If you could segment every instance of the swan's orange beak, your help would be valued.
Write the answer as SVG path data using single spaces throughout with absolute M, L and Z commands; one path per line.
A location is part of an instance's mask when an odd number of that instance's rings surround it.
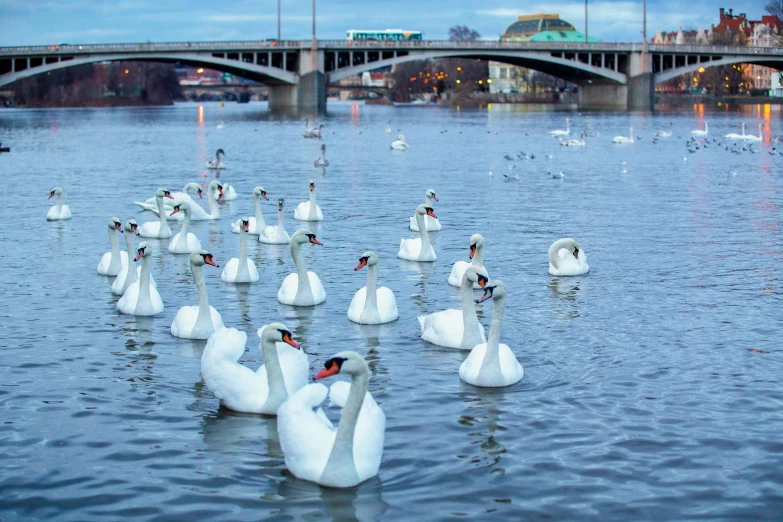
M 290 333 L 291 332 L 285 332 L 282 338 L 284 343 L 288 344 L 293 347 L 297 349 L 301 349 L 297 342 L 293 339 Z
M 332 362 L 328 368 L 325 368 L 316 374 L 314 377 L 315 380 L 319 380 L 331 376 L 336 375 L 340 370 L 340 366 L 336 362 Z
M 310 243 L 311 243 L 323 246 L 323 243 L 318 240 L 315 236 L 314 236 L 310 238 Z
M 53 191 L 51 192 L 50 193 L 48 197 L 48 199 L 51 199 L 55 194 L 55 192 Z
M 578 249 L 575 249 L 573 253 L 574 256 L 577 260 L 578 258 L 578 251 L 579 253 Z
M 437 220 L 437 217 L 432 209 L 428 209 L 426 212 L 427 215 L 433 218 L 436 218 Z
M 173 210 L 170 215 L 173 215 L 179 212 L 181 207 L 179 206 L 175 206 Z
M 358 264 L 355 269 L 355 271 L 357 271 L 367 265 L 367 258 L 364 258 L 364 257 L 360 259 Z
M 479 274 L 478 276 L 478 280 L 477 282 L 481 288 L 485 288 L 488 281 L 488 279 L 483 276 Z
M 469 259 L 473 259 L 476 249 L 476 245 L 474 244 L 473 243 L 470 247 Z
M 203 199 L 203 193 L 201 189 L 200 188 L 197 192 L 198 196 Z
M 309 189 L 311 191 L 313 191 L 315 187 L 315 185 L 314 184 L 310 184 Z
M 248 232 L 249 230 L 249 222 L 243 222 L 243 228 L 245 232 Z
M 269 199 L 266 192 L 261 192 L 261 196 L 266 200 L 268 200 Z
M 205 255 L 204 258 L 205 263 L 216 267 L 219 267 L 219 265 L 215 263 L 214 259 L 213 259 L 212 255 Z
M 131 230 L 133 234 L 138 235 L 139 235 L 138 228 L 138 226 L 136 225 L 131 225 Z
M 143 250 L 138 250 L 137 254 L 134 259 L 135 262 L 138 262 L 141 258 L 143 255 Z
M 164 194 L 165 197 L 172 199 L 174 199 L 170 192 L 168 191 L 167 190 Z
M 124 233 L 124 231 L 123 231 L 120 223 L 116 223 L 115 225 L 115 229 L 121 233 Z
M 434 201 L 439 201 L 435 194 L 432 194 L 431 197 Z

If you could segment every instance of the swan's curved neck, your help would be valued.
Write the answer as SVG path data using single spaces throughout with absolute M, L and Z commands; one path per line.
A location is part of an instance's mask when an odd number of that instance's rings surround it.
M 473 283 L 464 274 L 461 283 L 461 295 L 463 322 L 463 337 L 462 342 L 463 348 L 471 348 L 481 342 L 481 334 L 475 331 L 479 324 L 473 297 Z
M 126 248 L 128 256 L 128 264 L 125 282 L 123 288 L 123 293 L 130 285 L 136 281 L 137 275 L 133 261 L 135 253 L 135 249 L 133 235 L 132 233 L 126 233 L 125 236 Z
M 551 246 L 548 254 L 550 263 L 556 268 L 559 268 L 559 264 L 561 260 L 559 252 L 562 248 L 566 248 L 569 243 L 565 240 L 559 240 L 554 243 Z
M 296 267 L 298 279 L 298 285 L 295 300 L 305 299 L 312 299 L 312 291 L 310 285 L 307 269 L 301 250 L 301 244 L 297 242 L 291 242 L 290 247 L 291 254 L 294 260 Z
M 353 458 L 353 444 L 356 425 L 368 387 L 369 377 L 369 371 L 365 368 L 362 372 L 353 375 L 349 395 L 343 408 L 334 443 L 321 479 L 328 483 L 332 478 L 344 480 L 349 477 L 358 482 L 358 476 Z
M 472 262 L 473 266 L 482 266 L 483 264 L 484 247 L 483 243 L 479 245 L 477 245 Z
M 247 234 L 240 219 L 240 244 L 238 260 L 237 275 L 237 279 L 240 275 L 244 275 L 249 281 L 249 272 L 247 258 Z
M 60 211 L 64 203 L 64 194 L 61 192 L 58 196 L 56 203 L 56 206 L 58 210 L 58 212 Z
M 212 219 L 219 217 L 219 206 L 218 206 L 215 194 L 218 189 L 208 190 L 208 203 L 210 210 L 210 215 Z
M 316 189 L 314 188 L 310 193 L 310 206 L 308 218 L 309 220 L 313 220 L 317 219 Z
M 200 266 L 191 264 L 191 268 L 197 287 L 199 302 L 198 306 L 199 310 L 194 329 L 199 325 L 205 322 L 211 324 L 211 315 L 207 292 L 202 267 Z
M 377 304 L 377 293 L 378 271 L 378 263 L 372 265 L 368 265 L 368 270 L 366 290 L 365 304 L 362 316 L 366 313 L 378 315 Z
M 425 197 L 425 204 L 428 206 L 432 206 L 432 199 L 429 193 L 427 193 Z
M 156 196 L 156 203 L 158 208 L 158 212 L 160 223 L 160 231 L 164 231 L 164 227 L 168 227 L 167 220 L 167 216 L 165 210 L 163 199 L 162 197 Z
M 151 264 L 149 256 L 142 256 L 142 265 L 139 283 L 138 299 L 136 307 L 138 311 L 140 306 L 146 307 L 151 306 L 150 287 L 150 282 Z M 135 266 L 131 266 L 129 259 L 128 276 L 129 278 L 132 271 L 135 279 L 136 271 Z
M 111 248 L 111 252 L 110 267 L 115 270 L 115 274 L 121 267 L 121 257 L 118 239 L 117 236 L 117 231 L 112 227 L 109 231 Z
M 491 373 L 494 375 L 502 374 L 499 358 L 499 344 L 502 319 L 505 307 L 505 296 L 494 298 L 493 310 L 486 350 L 479 372 L 479 376 L 483 373 Z
M 262 341 L 262 352 L 268 380 L 268 395 L 265 407 L 272 410 L 276 410 L 288 397 L 284 376 L 279 359 L 276 344 L 274 341 L 266 339 Z
M 263 215 L 259 196 L 254 194 L 253 196 L 254 202 L 255 213 L 256 225 L 256 232 L 262 231 L 265 226 L 265 223 Z
M 282 208 L 279 208 L 278 213 L 278 224 L 279 230 L 278 228 L 278 233 L 281 233 L 284 229 L 284 212 Z
M 417 212 L 416 217 L 418 227 L 422 242 L 422 246 L 421 253 L 427 252 L 431 247 L 427 229 L 425 221 L 424 215 Z
M 185 209 L 184 214 L 183 223 L 180 232 L 180 237 L 179 241 L 187 246 L 187 236 L 191 220 L 191 213 L 189 209 Z

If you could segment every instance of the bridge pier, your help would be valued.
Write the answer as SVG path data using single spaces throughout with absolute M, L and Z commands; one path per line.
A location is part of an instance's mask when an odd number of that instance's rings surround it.
M 269 87 L 269 110 L 282 110 L 286 111 L 299 110 L 322 113 L 326 111 L 326 97 L 327 93 L 323 51 L 300 50 L 298 81 L 296 85 L 275 85 Z
M 628 108 L 628 86 L 616 84 L 585 84 L 578 87 L 578 106 L 582 109 L 625 110 Z

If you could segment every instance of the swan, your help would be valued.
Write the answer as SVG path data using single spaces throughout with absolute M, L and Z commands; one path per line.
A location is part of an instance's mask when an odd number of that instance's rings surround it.
M 232 201 L 238 199 L 238 195 L 235 189 L 230 184 L 226 183 L 222 183 L 222 188 L 220 201 Z
M 668 130 L 666 131 L 657 131 L 654 135 L 657 137 L 668 138 L 672 136 L 672 125 L 670 122 L 668 125 Z
M 294 233 L 290 240 L 290 251 L 295 264 L 297 272 L 288 275 L 284 280 L 278 292 L 278 301 L 284 304 L 296 306 L 312 306 L 324 302 L 326 298 L 326 293 L 318 276 L 313 272 L 308 272 L 301 252 L 301 245 L 307 242 L 318 245 L 323 245 L 313 233 L 301 230 Z
M 424 223 L 424 215 L 429 216 L 433 218 L 437 218 L 432 208 L 423 204 L 417 207 L 416 212 L 416 217 L 419 230 L 420 238 L 402 239 L 397 257 L 403 259 L 414 261 L 433 262 L 438 258 L 429 240 L 427 229 Z
M 220 401 L 221 405 L 235 411 L 268 415 L 274 416 L 282 403 L 292 394 L 307 384 L 309 376 L 309 363 L 307 355 L 302 351 L 289 330 L 282 323 L 272 323 L 257 330 L 264 363 L 255 372 L 238 362 L 245 350 L 247 335 L 243 332 L 233 328 L 219 328 L 209 337 L 201 359 L 201 371 L 205 384 Z
M 578 139 L 561 140 L 560 143 L 562 146 L 575 147 L 584 147 L 586 144 L 585 139 L 585 134 L 584 132 L 580 134 L 580 138 Z
M 708 122 L 705 122 L 705 126 L 703 130 L 696 129 L 691 131 L 692 136 L 707 136 L 708 134 Z
M 380 324 L 395 321 L 398 317 L 398 311 L 394 294 L 388 287 L 377 287 L 378 277 L 378 257 L 372 250 L 364 253 L 355 269 L 356 272 L 366 265 L 368 269 L 367 285 L 357 291 L 352 300 L 347 314 L 350 321 L 362 324 Z
M 461 309 L 449 309 L 424 316 L 417 316 L 421 329 L 421 338 L 429 342 L 442 346 L 461 349 L 470 349 L 485 341 L 484 329 L 478 321 L 473 296 L 473 283 L 477 283 L 483 289 L 488 281 L 488 275 L 482 267 L 470 266 L 465 272 L 461 284 L 460 292 L 462 305 Z
M 201 244 L 195 234 L 189 232 L 191 208 L 188 202 L 182 201 L 175 206 L 172 212 L 173 215 L 181 211 L 184 215 L 182 226 L 180 231 L 172 237 L 168 247 L 169 252 L 179 254 L 189 254 L 196 250 L 201 249 Z
M 566 118 L 566 130 L 555 130 L 549 131 L 549 134 L 554 137 L 558 137 L 571 135 L 570 134 L 570 118 Z
M 323 215 L 321 209 L 316 203 L 316 186 L 314 180 L 309 180 L 310 200 L 307 202 L 301 202 L 296 208 L 294 214 L 294 219 L 302 221 L 319 221 L 323 220 Z
M 762 128 L 762 124 L 758 124 L 759 135 L 757 136 L 751 135 L 749 134 L 745 135 L 744 140 L 746 141 L 761 142 L 763 138 Z
M 218 148 L 216 152 L 216 160 L 209 160 L 206 165 L 208 169 L 212 170 L 216 170 L 225 169 L 225 164 L 221 160 L 220 155 L 226 156 L 222 148 Z
M 404 135 L 400 134 L 397 136 L 397 140 L 391 143 L 390 148 L 396 150 L 405 150 L 409 148 L 408 144 L 406 142 Z
M 208 186 L 207 191 L 207 199 L 210 211 L 209 214 L 185 192 L 185 197 L 179 197 L 182 193 L 172 193 L 171 202 L 168 198 L 163 200 L 164 207 L 167 212 L 167 219 L 181 221 L 184 219 L 184 213 L 172 214 L 173 206 L 179 201 L 185 200 L 190 204 L 191 216 L 191 221 L 210 220 L 218 219 L 220 215 L 218 202 L 222 201 L 223 193 L 223 186 L 218 180 L 212 180 Z M 134 202 L 138 205 L 159 215 L 159 211 L 156 204 L 149 209 L 146 203 Z M 187 185 L 193 185 L 198 186 L 195 182 Z
M 306 128 L 304 135 L 305 138 L 315 138 L 320 139 L 321 137 L 321 132 L 324 127 L 323 123 L 319 126 L 317 127 Z
M 322 143 L 321 148 L 321 153 L 319 157 L 314 161 L 314 166 L 317 167 L 324 167 L 329 166 L 329 162 L 325 157 L 325 153 L 326 145 Z
M 246 233 L 253 235 L 259 235 L 266 226 L 261 207 L 260 198 L 267 200 L 269 199 L 264 188 L 260 186 L 257 186 L 253 189 L 252 196 L 255 212 L 255 217 L 249 217 L 249 228 Z M 236 233 L 240 233 L 240 220 L 238 220 L 232 224 L 232 232 Z
M 633 127 L 631 127 L 630 130 L 629 137 L 623 136 L 617 136 L 613 138 L 612 142 L 618 144 L 632 144 L 634 143 L 633 132 Z
M 589 271 L 589 267 L 586 261 L 586 255 L 583 251 L 581 258 L 579 254 L 580 251 L 578 243 L 574 240 L 570 238 L 565 238 L 554 242 L 550 247 L 549 252 L 549 274 L 557 276 L 573 276 L 585 274 Z
M 469 263 L 461 260 L 454 263 L 448 281 L 448 285 L 460 287 L 463 276 L 468 267 L 472 265 L 483 268 L 484 244 L 484 237 L 480 234 L 473 234 L 470 238 L 470 245 L 469 258 L 473 261 Z M 481 288 L 475 283 L 472 288 L 476 289 Z
M 111 290 L 113 294 L 122 296 L 130 285 L 138 280 L 141 271 L 141 267 L 135 267 L 129 263 L 128 266 L 124 266 L 112 283 Z M 134 245 L 133 235 L 138 235 L 138 227 L 135 220 L 130 219 L 125 222 L 124 231 L 128 259 L 134 258 L 137 251 Z M 151 285 L 155 285 L 154 279 L 150 278 Z
M 442 229 L 441 225 L 438 218 L 433 218 L 429 216 L 424 216 L 427 231 L 438 231 Z M 428 189 L 425 193 L 425 205 L 432 208 L 432 201 L 439 201 L 433 189 Z M 415 215 L 410 217 L 409 229 L 413 231 L 419 231 L 417 220 Z
M 298 391 L 279 407 L 277 422 L 279 440 L 287 469 L 296 477 L 330 487 L 352 487 L 376 475 L 379 469 L 382 457 L 386 419 L 382 410 L 368 392 L 369 370 L 363 358 L 354 351 L 341 351 L 326 361 L 323 369 L 314 378 L 318 380 L 340 373 L 351 375 L 351 383 L 336 382 L 328 389 L 321 383 L 308 384 Z M 332 402 L 342 407 L 340 422 L 336 429 L 321 410 L 314 411 L 326 398 L 328 393 Z
M 201 187 L 198 183 L 192 182 L 186 184 L 181 192 L 176 192 L 172 193 L 172 198 L 175 200 L 184 200 L 191 204 L 191 206 L 197 205 L 190 195 L 190 191 L 193 190 L 197 191 L 199 198 L 203 198 L 203 193 Z M 133 202 L 143 209 L 158 213 L 157 212 L 156 197 L 152 197 L 143 202 Z M 173 208 L 174 204 L 173 202 L 170 203 L 166 200 L 164 200 L 164 206 L 168 209 Z
M 128 253 L 120 251 L 119 244 L 117 236 L 117 232 L 123 233 L 121 222 L 118 218 L 112 217 L 108 222 L 109 235 L 110 239 L 111 250 L 103 254 L 97 268 L 98 273 L 102 275 L 115 276 L 119 274 L 123 267 L 128 267 Z
M 724 136 L 724 138 L 733 139 L 745 140 L 747 136 L 745 133 L 745 129 L 746 125 L 744 122 L 741 124 L 742 134 L 732 133 L 730 133 Z
M 156 287 L 152 282 L 150 258 L 152 253 L 152 245 L 147 242 L 141 242 L 134 261 L 142 260 L 142 264 L 138 279 L 129 286 L 115 306 L 120 313 L 141 316 L 151 316 L 163 312 L 164 306 Z
M 208 302 L 208 297 L 202 268 L 205 263 L 217 267 L 212 254 L 203 249 L 193 252 L 190 256 L 190 266 L 197 287 L 199 302 L 198 306 L 184 306 L 179 309 L 171 325 L 171 334 L 175 337 L 206 340 L 216 330 L 224 326 L 221 316 Z
M 502 387 L 514 384 L 522 379 L 524 375 L 524 370 L 509 347 L 499 343 L 503 312 L 505 308 L 506 290 L 504 283 L 498 280 L 490 280 L 485 287 L 483 296 L 476 302 L 483 302 L 492 296 L 493 302 L 493 310 L 487 343 L 477 344 L 460 366 L 459 373 L 461 380 L 472 385 L 482 387 Z
M 221 279 L 226 282 L 239 283 L 247 283 L 259 281 L 259 275 L 256 267 L 254 263 L 247 255 L 247 232 L 249 228 L 249 217 L 242 217 L 239 221 L 241 222 L 240 233 L 240 242 L 239 257 L 230 259 L 226 265 L 221 275 Z
M 50 199 L 56 195 L 57 195 L 57 200 L 55 205 L 51 207 L 47 213 L 47 220 L 50 221 L 71 219 L 72 215 L 69 206 L 64 204 L 64 197 L 62 187 L 55 187 L 50 192 L 48 198 Z
M 139 229 L 139 232 L 142 237 L 157 238 L 162 239 L 171 237 L 172 234 L 167 222 L 163 201 L 164 197 L 173 199 L 170 192 L 164 188 L 159 188 L 156 192 L 156 200 L 158 211 L 157 213 L 159 220 L 158 222 L 146 222 L 141 225 Z
M 284 199 L 280 198 L 278 201 L 278 226 L 269 225 L 264 228 L 259 235 L 259 242 L 270 244 L 288 244 L 290 241 L 290 235 L 286 232 L 284 224 L 284 214 L 283 210 L 284 206 Z
M 385 133 L 391 133 L 392 131 L 391 124 L 391 120 L 389 120 L 387 126 L 384 130 Z

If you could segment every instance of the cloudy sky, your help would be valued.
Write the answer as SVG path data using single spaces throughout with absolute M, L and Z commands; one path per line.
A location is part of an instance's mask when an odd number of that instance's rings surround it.
M 249 40 L 276 37 L 276 0 L 0 0 L 0 46 L 66 43 L 103 43 L 161 41 Z M 584 27 L 584 2 L 568 0 L 548 2 L 537 0 L 531 2 L 496 0 L 469 1 L 459 0 L 317 0 L 317 35 L 323 39 L 344 39 L 346 29 L 377 29 L 394 28 L 423 31 L 426 39 L 445 39 L 450 26 L 464 24 L 478 31 L 485 39 L 496 39 L 518 14 L 553 12 L 576 25 L 580 32 Z M 648 34 L 653 36 L 657 29 L 698 28 L 718 24 L 718 7 L 730 7 L 746 12 L 751 19 L 761 18 L 765 0 L 747 0 L 732 6 L 715 0 L 695 0 L 688 2 L 669 0 L 648 0 Z M 642 3 L 624 0 L 589 0 L 589 34 L 605 41 L 640 41 L 641 35 Z M 311 0 L 282 0 L 282 39 L 306 39 L 311 35 Z

